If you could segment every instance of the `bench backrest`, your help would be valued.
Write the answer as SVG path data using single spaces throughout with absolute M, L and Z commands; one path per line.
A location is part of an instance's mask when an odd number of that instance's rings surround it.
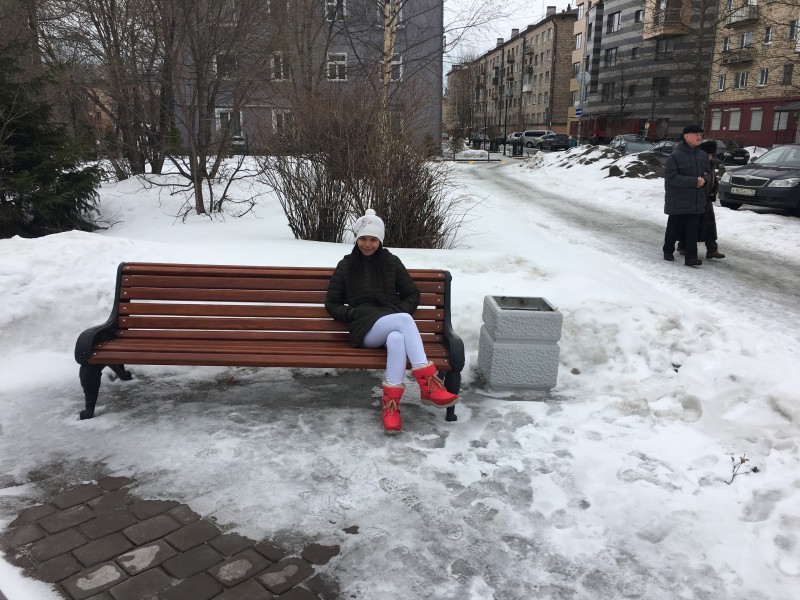
M 333 268 L 202 265 L 150 263 L 121 263 L 118 272 L 116 307 L 117 336 L 121 338 L 154 337 L 189 339 L 193 338 L 289 341 L 321 341 L 348 340 L 344 324 L 333 320 L 324 308 L 324 300 Z M 421 292 L 420 306 L 413 315 L 425 342 L 441 341 L 443 332 L 450 329 L 450 274 L 444 270 L 410 269 L 410 273 Z

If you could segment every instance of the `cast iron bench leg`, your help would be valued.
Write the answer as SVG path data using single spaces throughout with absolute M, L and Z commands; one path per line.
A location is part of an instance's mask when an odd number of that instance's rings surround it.
M 83 420 L 93 418 L 96 403 L 98 396 L 101 380 L 103 365 L 81 364 L 79 372 L 79 378 L 85 394 L 85 409 L 80 412 L 80 419 Z
M 447 390 L 452 393 L 458 394 L 460 389 L 460 385 L 461 373 L 447 372 L 443 374 L 443 381 Z M 446 409 L 445 420 L 449 422 L 453 421 L 457 421 L 457 416 L 455 412 L 455 406 L 451 406 Z

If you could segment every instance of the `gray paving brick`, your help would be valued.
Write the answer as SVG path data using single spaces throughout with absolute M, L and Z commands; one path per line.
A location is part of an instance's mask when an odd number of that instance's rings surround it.
M 104 477 L 98 480 L 98 485 L 105 490 L 110 491 L 118 490 L 121 488 L 132 484 L 133 480 L 127 477 L 121 476 L 112 477 L 111 475 L 107 477 Z
M 134 501 L 134 497 L 131 496 L 128 490 L 124 489 L 109 492 L 87 502 L 87 503 L 97 514 L 117 510 L 125 507 L 129 504 Z
M 62 510 L 85 502 L 102 494 L 103 490 L 95 484 L 83 484 L 65 491 L 57 495 L 53 498 L 52 503 L 58 508 Z
M 281 594 L 298 584 L 313 574 L 313 570 L 310 564 L 301 559 L 295 558 L 288 558 L 270 567 L 263 573 L 257 577 L 257 580 L 273 593 L 277 594 Z
M 282 600 L 319 600 L 319 597 L 317 595 L 303 587 L 296 587 L 281 595 L 280 598 Z
M 127 538 L 118 532 L 110 535 L 90 542 L 74 550 L 73 553 L 78 560 L 86 567 L 92 566 L 109 560 L 118 556 L 130 550 L 133 546 Z
M 83 600 L 106 590 L 120 583 L 128 578 L 127 574 L 114 563 L 105 563 L 85 570 L 60 583 L 72 600 Z
M 209 521 L 204 520 L 200 520 L 189 524 L 172 533 L 165 538 L 167 542 L 174 546 L 178 550 L 183 551 L 210 540 L 220 535 L 220 531 L 217 526 Z
M 50 533 L 55 533 L 74 527 L 95 517 L 95 513 L 88 507 L 84 505 L 78 505 L 49 515 L 43 518 L 38 521 L 39 525 L 46 531 Z
M 63 554 L 44 562 L 38 566 L 35 572 L 37 578 L 47 583 L 55 583 L 72 575 L 84 569 L 71 554 Z
M 216 597 L 214 600 L 270 600 L 276 597 L 265 588 L 254 580 L 250 579 L 234 587 L 227 590 L 222 594 Z
M 128 574 L 133 575 L 154 567 L 177 555 L 177 551 L 162 540 L 159 540 L 154 543 L 139 547 L 117 558 L 117 562 Z
M 130 526 L 134 525 L 137 521 L 127 510 L 122 509 L 108 512 L 100 515 L 95 518 L 80 525 L 79 530 L 90 538 L 95 539 L 120 531 Z
M 248 548 L 255 544 L 255 540 L 248 538 L 237 533 L 229 533 L 217 537 L 209 541 L 209 544 L 226 556 L 231 556 Z
M 178 501 L 170 500 L 163 500 L 152 499 L 148 500 L 142 500 L 134 502 L 128 507 L 131 513 L 141 520 L 144 520 L 163 513 L 179 505 Z
M 172 587 L 176 582 L 161 570 L 157 568 L 148 570 L 113 587 L 109 591 L 114 600 L 143 600 L 152 598 L 157 594 Z
M 303 582 L 303 586 L 312 591 L 324 600 L 338 600 L 343 596 L 334 581 L 327 574 L 317 573 L 312 577 Z
M 277 562 L 284 558 L 287 554 L 286 550 L 272 542 L 265 540 L 255 545 L 253 548 L 263 555 L 272 562 Z
M 85 600 L 114 600 L 108 592 L 100 592 L 102 593 L 92 596 Z
M 245 579 L 255 575 L 270 565 L 269 561 L 261 555 L 250 548 L 228 559 L 221 564 L 209 570 L 209 574 L 211 575 L 227 587 L 232 587 L 240 583 Z
M 340 547 L 337 545 L 324 545 L 313 543 L 306 546 L 301 553 L 302 558 L 312 564 L 323 565 L 327 564 L 332 558 L 340 553 Z
M 164 536 L 180 528 L 180 524 L 176 521 L 167 515 L 161 514 L 131 526 L 121 532 L 132 541 L 136 545 L 142 545 Z
M 217 595 L 223 588 L 217 581 L 205 573 L 201 573 L 191 578 L 164 592 L 159 596 L 159 600 L 209 600 Z
M 35 523 L 29 523 L 4 532 L 0 537 L 0 547 L 7 548 L 13 548 L 31 543 L 45 536 L 45 532 Z
M 219 563 L 226 558 L 207 544 L 202 544 L 178 555 L 164 562 L 163 567 L 169 574 L 179 579 L 186 579 Z
M 198 520 L 201 517 L 188 506 L 184 504 L 178 506 L 169 510 L 167 513 L 181 523 L 185 525 Z
M 33 558 L 39 562 L 43 562 L 63 553 L 68 552 L 86 543 L 87 539 L 75 529 L 69 529 L 44 538 L 36 542 L 31 546 L 30 551 Z
M 22 511 L 15 520 L 8 525 L 11 527 L 16 527 L 20 525 L 33 522 L 56 511 L 56 509 L 53 505 L 48 503 L 27 508 Z

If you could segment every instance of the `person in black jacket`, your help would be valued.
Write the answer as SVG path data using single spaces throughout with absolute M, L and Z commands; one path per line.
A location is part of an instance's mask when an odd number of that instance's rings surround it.
M 702 138 L 702 127 L 690 125 L 683 128 L 683 139 L 667 158 L 665 165 L 665 200 L 664 211 L 668 216 L 663 249 L 664 260 L 674 261 L 675 242 L 679 239 L 681 231 L 684 235 L 685 261 L 686 266 L 697 266 L 702 264 L 697 255 L 697 231 L 701 215 L 705 212 L 707 197 L 704 187 L 711 184 L 710 163 L 707 154 L 698 148 Z
M 711 167 L 710 173 L 711 179 L 710 185 L 705 187 L 708 193 L 705 212 L 701 217 L 698 227 L 697 242 L 705 242 L 707 259 L 715 258 L 720 259 L 725 258 L 726 254 L 719 252 L 717 240 L 717 232 L 714 209 L 714 204 L 716 200 L 719 184 L 717 174 L 717 161 L 716 157 L 717 145 L 714 140 L 705 140 L 698 147 L 708 155 Z M 684 240 L 678 240 L 678 252 L 685 256 Z
M 443 383 L 436 375 L 436 367 L 427 359 L 416 323 L 411 316 L 416 309 L 420 298 L 419 290 L 400 260 L 383 247 L 385 228 L 383 221 L 369 208 L 365 215 L 356 220 L 355 227 L 356 242 L 352 251 L 339 262 L 330 281 L 324 306 L 332 317 L 347 324 L 350 344 L 355 347 L 377 348 L 385 346 L 388 350 L 382 401 L 384 432 L 390 435 L 401 432 L 399 404 L 404 390 L 403 381 L 407 359 L 412 367 L 412 373 L 421 387 L 421 402 L 439 407 L 449 407 L 458 402 L 460 397 L 447 391 Z

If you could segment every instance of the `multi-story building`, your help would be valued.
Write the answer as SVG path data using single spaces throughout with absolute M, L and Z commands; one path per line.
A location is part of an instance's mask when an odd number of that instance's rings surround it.
M 636 133 L 654 140 L 678 135 L 685 124 L 702 120 L 704 102 L 707 92 L 717 0 L 587 0 L 577 4 L 579 18 L 575 25 L 572 64 L 573 79 L 570 84 L 574 108 L 570 126 L 571 132 L 582 138 L 603 141 L 621 133 Z M 575 109 L 581 113 L 580 118 L 573 113 Z
M 722 0 L 720 21 L 714 43 L 714 57 L 707 109 L 705 128 L 709 136 L 735 139 L 745 145 L 771 146 L 776 144 L 800 141 L 798 133 L 798 114 L 800 107 L 800 1 L 786 2 L 755 0 Z
M 483 132 L 491 137 L 532 128 L 548 128 L 562 132 L 567 131 L 567 118 L 570 107 L 569 75 L 573 25 L 577 14 L 573 9 L 559 12 L 552 6 L 548 8 L 545 18 L 521 31 L 513 28 L 509 41 L 499 37 L 494 48 L 466 65 L 470 70 L 472 108 L 469 112 L 469 129 L 473 132 Z M 448 94 L 459 85 L 455 79 L 464 77 L 457 70 L 448 74 Z

